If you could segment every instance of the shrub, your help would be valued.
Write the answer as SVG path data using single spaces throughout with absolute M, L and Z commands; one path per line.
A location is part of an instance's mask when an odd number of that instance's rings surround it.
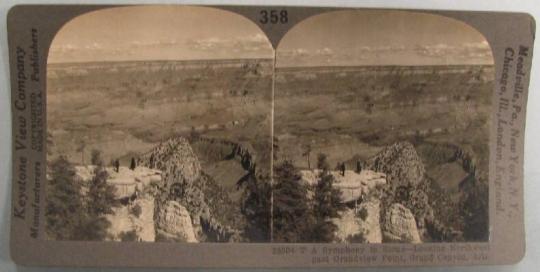
M 368 212 L 366 208 L 364 207 L 358 212 L 358 216 L 364 221 L 365 221 L 368 215 Z
M 139 238 L 137 234 L 134 230 L 130 230 L 132 231 L 122 232 L 119 235 L 120 240 L 123 242 L 133 242 L 138 241 L 138 237 Z
M 347 237 L 347 242 L 352 243 L 365 243 L 368 241 L 365 238 L 363 233 L 356 233 L 358 234 L 351 235 Z
M 134 205 L 131 209 L 131 213 L 136 217 L 139 218 L 142 212 L 142 209 L 140 205 L 138 204 Z

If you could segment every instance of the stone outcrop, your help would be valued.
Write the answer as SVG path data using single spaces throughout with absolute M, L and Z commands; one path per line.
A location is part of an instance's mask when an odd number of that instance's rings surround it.
M 152 242 L 155 240 L 154 213 L 155 206 L 154 197 L 151 193 L 153 186 L 162 186 L 161 171 L 140 166 L 132 170 L 126 167 L 120 167 L 117 173 L 113 167 L 105 167 L 108 175 L 107 183 L 115 187 L 115 193 L 116 199 L 121 201 L 121 206 L 111 208 L 114 212 L 105 216 L 111 224 L 107 231 L 111 240 L 120 241 L 125 238 L 127 234 L 131 234 L 130 241 L 139 241 Z M 76 174 L 79 180 L 83 181 L 83 185 L 87 184 L 93 178 L 96 166 L 90 165 L 88 166 L 75 166 Z M 85 186 L 83 186 L 83 194 L 89 189 Z
M 130 233 L 134 235 L 131 241 L 155 242 L 154 213 L 154 199 L 148 196 L 137 198 L 131 205 L 122 206 L 113 208 L 114 213 L 106 216 L 107 219 L 111 224 L 107 231 L 112 240 L 119 241 L 123 239 L 123 235 Z
M 161 171 L 144 167 L 137 167 L 136 169 L 132 170 L 126 167 L 120 167 L 117 173 L 113 167 L 106 167 L 105 169 L 108 175 L 107 183 L 114 186 L 116 190 L 115 194 L 117 199 L 121 199 L 130 197 L 134 195 L 136 191 L 141 192 L 152 184 L 160 185 L 162 180 L 161 175 Z M 86 166 L 76 166 L 75 168 L 77 177 L 85 184 L 93 178 L 96 166 L 92 165 Z
M 177 137 L 168 140 L 160 144 L 149 152 L 142 156 L 138 160 L 139 164 L 150 168 L 162 170 L 163 174 L 163 179 L 166 184 L 169 185 L 176 183 L 190 184 L 196 181 L 200 178 L 201 170 L 201 166 L 199 161 L 192 149 L 189 143 L 185 138 Z
M 361 219 L 360 230 L 364 237 L 367 243 L 382 243 L 382 235 L 380 223 L 380 201 L 374 198 L 364 202 L 358 207 L 358 215 Z
M 382 236 L 380 222 L 380 202 L 374 198 L 361 204 L 355 209 L 348 209 L 340 213 L 340 218 L 332 219 L 338 228 L 336 232 L 336 237 L 340 243 L 382 243 Z
M 155 241 L 155 232 L 154 215 L 155 205 L 154 198 L 148 195 L 144 195 L 144 196 L 137 198 L 132 204 L 130 208 L 131 212 L 131 221 L 135 232 L 140 241 L 150 242 Z M 136 215 L 135 213 L 136 207 L 140 207 L 140 211 Z
M 385 222 L 383 228 L 383 241 L 386 242 L 415 243 L 421 243 L 421 241 L 414 216 L 410 210 L 400 204 L 396 203 L 387 209 L 385 216 Z
M 160 144 L 149 152 L 142 156 L 138 160 L 139 164 L 150 167 L 155 167 L 162 172 L 163 185 L 160 196 L 156 200 L 156 213 L 166 209 L 170 209 L 170 201 L 175 201 L 186 210 L 189 216 L 196 241 L 203 241 L 226 242 L 233 238 L 234 230 L 215 219 L 217 211 L 211 207 L 216 195 L 206 195 L 205 190 L 208 190 L 210 184 L 208 178 L 202 171 L 201 164 L 198 157 L 192 148 L 190 143 L 183 137 L 177 137 Z M 161 229 L 163 225 L 159 225 L 156 221 L 156 232 L 170 233 L 170 231 Z
M 193 243 L 197 242 L 190 215 L 187 209 L 175 201 L 169 201 L 163 206 L 162 206 L 157 215 L 156 222 L 158 241 L 172 241 Z
M 410 185 L 414 186 L 418 184 L 423 180 L 425 172 L 424 166 L 413 145 L 408 142 L 399 142 L 392 145 L 385 147 L 380 153 L 369 159 L 364 164 L 364 168 L 369 169 L 386 174 L 388 183 L 393 186 Z
M 202 185 L 201 174 L 201 165 L 189 142 L 184 137 L 176 137 L 161 143 L 149 152 L 138 158 L 138 164 L 148 167 L 159 169 L 162 173 L 163 185 L 162 187 L 166 193 L 161 195 L 157 200 L 157 212 L 166 209 L 168 204 L 167 200 L 174 200 L 169 198 L 169 193 L 175 191 L 176 196 L 182 200 L 179 204 L 188 211 L 188 214 L 192 220 L 192 225 L 198 238 L 202 236 L 202 230 L 200 225 L 201 217 L 210 217 L 209 208 L 205 201 L 205 196 L 201 189 Z

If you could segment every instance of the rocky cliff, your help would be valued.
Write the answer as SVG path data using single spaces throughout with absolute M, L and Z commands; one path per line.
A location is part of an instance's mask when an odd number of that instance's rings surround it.
M 108 174 L 107 183 L 115 187 L 115 191 L 116 199 L 120 202 L 120 206 L 113 208 L 113 214 L 107 215 L 106 218 L 112 225 L 108 228 L 109 239 L 118 241 L 122 240 L 141 241 L 145 241 L 150 242 L 155 241 L 154 212 L 155 207 L 154 203 L 153 188 L 162 185 L 161 171 L 144 167 L 138 167 L 133 170 L 126 167 L 120 167 L 118 172 L 112 167 L 105 167 Z M 75 166 L 77 176 L 85 184 L 92 179 L 96 166 L 91 165 L 87 166 Z M 84 191 L 87 186 L 83 186 Z
M 364 243 L 382 243 L 382 236 L 380 222 L 380 201 L 375 198 L 371 198 L 364 201 L 354 209 L 348 209 L 341 213 L 341 217 L 332 221 L 338 226 L 336 236 L 339 242 Z
M 149 167 L 154 167 L 158 169 L 162 172 L 163 182 L 160 192 L 156 199 L 156 213 L 175 207 L 179 205 L 187 210 L 191 220 L 196 240 L 201 241 L 224 242 L 235 237 L 236 230 L 234 230 L 215 219 L 218 212 L 216 209 L 217 196 L 208 194 L 209 188 L 213 188 L 216 186 L 211 178 L 203 174 L 201 165 L 198 158 L 187 140 L 182 137 L 179 137 L 170 139 L 156 147 L 138 159 L 139 164 Z M 157 224 L 157 232 L 168 232 L 168 230 L 163 228 L 167 224 Z M 183 214 L 181 209 L 177 208 L 175 212 L 169 214 L 175 214 L 179 215 Z M 178 205 L 171 206 L 171 201 L 176 201 Z
M 417 227 L 415 218 L 411 211 L 402 205 L 395 202 L 387 211 L 385 217 L 386 217 L 385 222 L 383 228 L 383 241 L 386 242 L 414 243 L 421 243 L 420 236 Z
M 201 166 L 197 157 L 193 151 L 189 143 L 185 138 L 177 137 L 168 140 L 160 144 L 149 152 L 142 156 L 138 160 L 138 164 L 154 169 L 162 170 L 164 183 L 169 186 L 176 183 L 191 184 L 199 179 L 201 172 Z
M 338 227 L 337 236 L 340 241 L 360 242 L 365 243 L 400 242 L 421 243 L 424 230 L 425 220 L 433 218 L 433 212 L 429 205 L 429 200 L 425 191 L 426 185 L 424 164 L 418 155 L 414 146 L 407 142 L 399 142 L 388 146 L 374 156 L 363 162 L 361 174 L 346 170 L 344 176 L 337 170 L 335 176 L 336 180 L 335 187 L 340 188 L 344 202 L 355 200 L 356 206 L 350 206 L 335 223 Z M 303 174 L 304 180 L 307 175 Z
M 399 142 L 386 147 L 378 154 L 364 162 L 363 167 L 379 172 L 386 173 L 389 184 L 393 186 L 410 185 L 414 186 L 419 184 L 423 180 L 425 172 L 424 166 L 413 145 L 408 142 Z
M 158 212 L 155 223 L 157 231 L 156 231 L 159 241 L 167 241 L 186 242 L 191 243 L 198 242 L 195 236 L 195 232 L 193 228 L 191 217 L 187 209 L 175 201 L 167 201 L 162 207 L 160 211 Z

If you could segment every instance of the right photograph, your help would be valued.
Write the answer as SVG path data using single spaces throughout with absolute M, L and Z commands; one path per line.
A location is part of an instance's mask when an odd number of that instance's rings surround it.
M 450 18 L 416 12 L 372 10 L 351 10 L 330 12 L 310 17 L 299 23 L 288 32 L 277 47 L 274 95 L 273 180 L 271 240 L 275 242 L 342 243 L 396 243 L 485 242 L 489 241 L 489 136 L 492 93 L 494 86 L 494 61 L 488 41 L 471 26 Z

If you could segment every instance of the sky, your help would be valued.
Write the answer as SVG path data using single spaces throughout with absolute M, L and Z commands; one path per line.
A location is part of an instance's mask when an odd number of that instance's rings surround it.
M 442 65 L 465 64 L 493 64 L 492 54 L 489 45 L 482 35 L 471 27 L 459 21 L 441 16 L 413 12 L 372 10 L 350 10 L 325 13 L 311 17 L 303 21 L 287 33 L 278 46 L 277 56 L 277 66 L 314 66 L 337 65 Z
M 75 18 L 60 29 L 51 46 L 48 61 L 53 63 L 66 62 L 113 61 L 138 60 L 178 60 L 201 59 L 254 58 L 273 58 L 273 50 L 264 33 L 253 23 L 241 16 L 225 11 L 204 7 L 174 6 L 146 6 L 113 8 L 91 12 Z
M 106 9 L 85 14 L 70 21 L 59 31 L 51 46 L 49 57 L 50 63 L 105 61 L 150 60 L 229 59 L 240 58 L 272 58 L 273 50 L 264 33 L 253 23 L 241 16 L 225 11 L 204 7 L 170 6 L 138 6 Z M 361 10 L 331 12 L 314 16 L 302 21 L 289 31 L 281 41 L 277 50 L 277 65 L 282 67 L 291 66 L 383 65 L 434 65 L 457 64 L 493 64 L 490 47 L 481 34 L 465 24 L 442 16 L 400 11 Z

